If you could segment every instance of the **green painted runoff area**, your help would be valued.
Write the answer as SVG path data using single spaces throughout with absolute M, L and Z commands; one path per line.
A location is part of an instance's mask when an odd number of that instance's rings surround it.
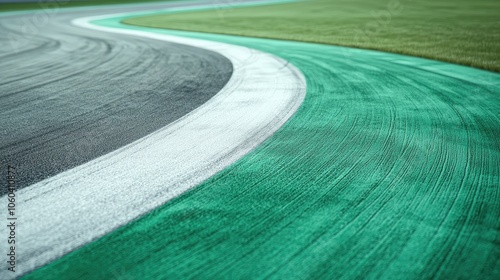
M 388 279 L 500 279 L 500 227 L 500 74 L 421 58 L 318 44 L 165 30 L 122 25 L 122 17 L 95 22 L 101 25 L 207 39 L 246 46 L 282 57 L 300 69 L 307 79 L 307 95 L 297 113 L 275 134 L 247 156 L 197 187 L 131 223 L 27 275 L 25 279 L 173 279 L 183 278 L 222 279 L 270 278 L 275 279 L 322 279 L 355 278 Z

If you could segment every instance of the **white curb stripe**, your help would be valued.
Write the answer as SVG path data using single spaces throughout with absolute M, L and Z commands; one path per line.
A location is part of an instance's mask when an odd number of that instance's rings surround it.
M 197 185 L 242 157 L 269 137 L 291 117 L 303 101 L 305 94 L 305 78 L 295 67 L 272 55 L 243 47 L 221 43 L 125 29 L 118 29 L 92 25 L 90 21 L 105 18 L 100 16 L 73 20 L 75 25 L 101 31 L 127 34 L 193 46 L 214 51 L 227 57 L 233 63 L 234 72 L 226 86 L 208 102 L 179 120 L 147 136 L 104 156 L 21 190 L 17 194 L 19 201 L 19 215 L 23 224 L 18 233 L 19 238 L 17 273 L 25 273 L 56 259 L 67 253 L 92 241 L 133 220 Z M 12 277 L 1 271 L 2 277 Z

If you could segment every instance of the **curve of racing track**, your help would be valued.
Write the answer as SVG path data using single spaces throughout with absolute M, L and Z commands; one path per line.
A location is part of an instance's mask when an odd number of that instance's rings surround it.
M 0 166 L 12 165 L 18 170 L 17 187 L 22 188 L 89 161 L 134 141 L 178 119 L 207 101 L 225 85 L 232 73 L 232 66 L 229 60 L 220 54 L 203 49 L 145 38 L 98 32 L 71 25 L 70 21 L 77 17 L 100 14 L 195 5 L 191 2 L 148 5 L 144 7 L 121 5 L 110 8 L 53 10 L 45 22 L 35 13 L 14 13 L 0 16 L 0 118 L 2 122 L 0 132 Z
M 193 278 L 214 279 L 228 277 L 239 279 L 254 278 L 285 279 L 400 279 L 484 279 L 499 279 L 500 201 L 500 74 L 442 62 L 381 52 L 306 43 L 155 29 L 120 25 L 124 28 L 199 38 L 246 46 L 282 57 L 302 71 L 307 81 L 307 95 L 300 108 L 288 122 L 268 140 L 239 161 L 197 187 L 152 212 L 28 275 L 25 279 L 108 279 L 116 275 L 126 278 Z M 118 27 L 122 17 L 99 24 Z M 106 269 L 94 269 L 97 264 Z

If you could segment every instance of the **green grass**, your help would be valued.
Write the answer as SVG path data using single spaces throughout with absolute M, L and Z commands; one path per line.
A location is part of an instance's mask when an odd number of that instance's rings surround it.
M 15 11 L 26 10 L 47 9 L 51 9 L 55 7 L 61 8 L 78 7 L 92 6 L 99 5 L 124 4 L 138 3 L 151 2 L 156 2 L 169 1 L 167 0 L 150 0 L 146 1 L 136 0 L 99 0 L 77 1 L 67 2 L 66 0 L 62 0 L 58 2 L 52 3 L 41 0 L 40 3 L 36 2 L 32 3 L 0 3 L 0 12 Z
M 153 27 L 217 33 L 312 42 L 380 50 L 441 60 L 500 72 L 500 1 L 492 0 L 426 0 L 420 1 L 398 0 L 311 0 L 296 3 L 246 8 L 237 8 L 222 10 L 127 19 L 124 23 Z M 380 13 L 389 14 L 391 18 L 374 15 Z M 397 7 L 389 10 L 390 5 Z

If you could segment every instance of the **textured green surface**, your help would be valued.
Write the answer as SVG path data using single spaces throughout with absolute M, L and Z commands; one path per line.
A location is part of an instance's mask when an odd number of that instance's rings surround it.
M 296 115 L 268 141 L 232 166 L 198 187 L 124 227 L 28 275 L 26 279 L 143 279 L 188 277 L 238 279 L 245 278 L 309 279 L 340 278 L 423 279 L 433 277 L 444 279 L 500 279 L 500 75 L 470 68 L 428 60 L 372 51 L 350 50 L 340 47 L 302 43 L 171 31 L 156 31 L 234 43 L 273 53 L 290 61 L 302 71 L 307 79 L 307 97 Z M 113 19 L 99 24 L 119 26 Z M 154 30 L 129 26 L 133 29 Z
M 419 1 L 403 0 L 307 0 L 292 4 L 223 10 L 207 11 L 196 13 L 128 19 L 126 23 L 156 27 L 270 38 L 314 42 L 381 50 L 448 61 L 500 72 L 500 0 L 423 0 Z

